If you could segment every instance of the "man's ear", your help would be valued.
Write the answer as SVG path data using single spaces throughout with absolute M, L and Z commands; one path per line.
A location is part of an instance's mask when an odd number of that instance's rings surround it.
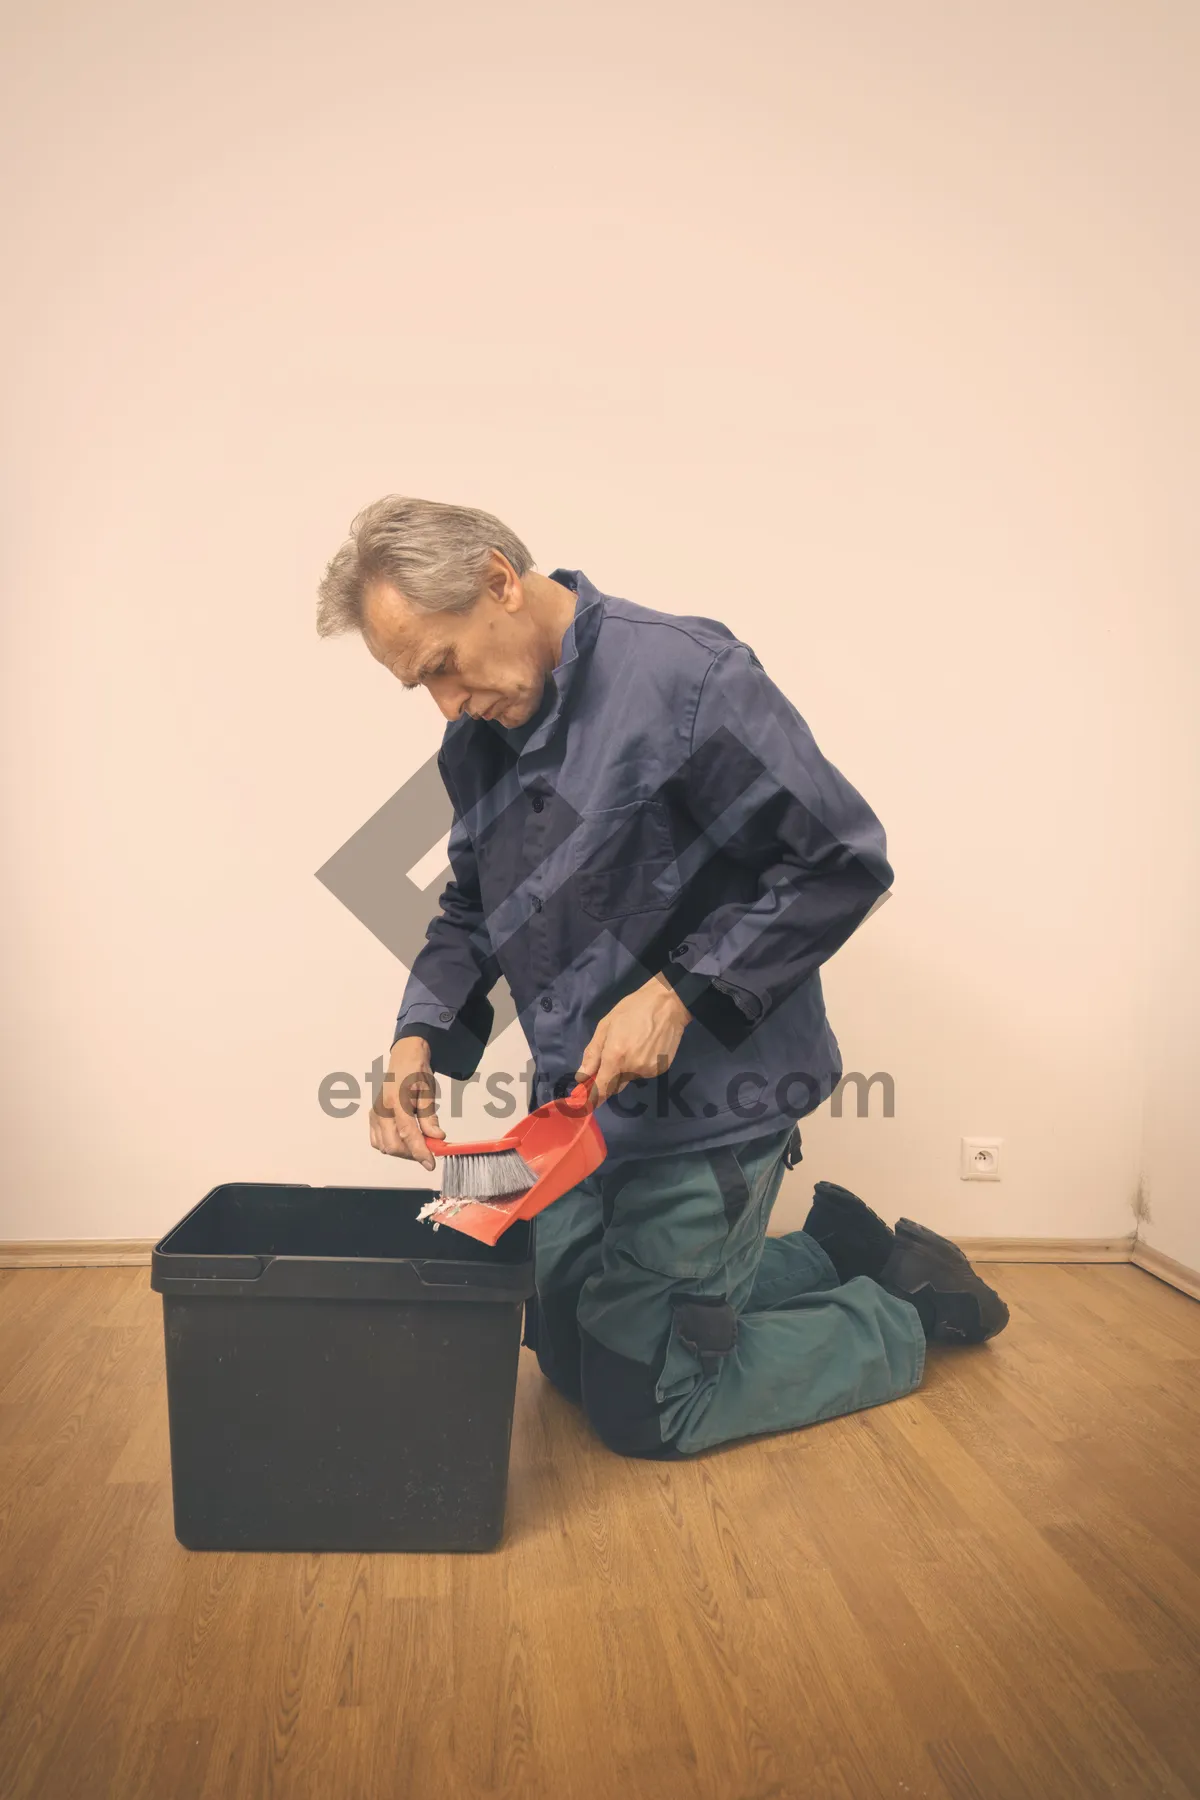
M 525 596 L 520 578 L 503 554 L 493 549 L 488 575 L 485 584 L 485 590 L 493 601 L 510 614 L 522 610 L 525 604 Z

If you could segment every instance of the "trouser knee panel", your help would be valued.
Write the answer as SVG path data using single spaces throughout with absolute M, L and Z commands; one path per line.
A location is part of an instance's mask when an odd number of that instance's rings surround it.
M 586 1331 L 581 1331 L 582 1360 L 582 1395 L 585 1412 L 596 1433 L 610 1450 L 625 1456 L 663 1460 L 681 1460 L 682 1452 L 662 1440 L 659 1403 L 656 1392 L 657 1375 L 653 1367 L 630 1359 L 610 1349 Z

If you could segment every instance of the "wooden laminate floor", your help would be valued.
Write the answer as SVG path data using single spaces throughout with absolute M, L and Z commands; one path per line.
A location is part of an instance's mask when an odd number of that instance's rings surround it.
M 530 1800 L 869 1799 L 1031 1800 L 1200 1795 L 1200 1513 L 1197 1435 L 1200 1305 L 1131 1266 L 1004 1266 L 992 1272 L 1013 1319 L 993 1345 L 931 1351 L 923 1388 L 903 1400 L 682 1464 L 625 1461 L 604 1451 L 523 1351 L 505 1545 L 477 1557 L 188 1554 L 173 1540 L 159 1303 L 144 1269 L 0 1273 L 0 1792 L 5 1799 L 375 1800 L 528 1795 Z

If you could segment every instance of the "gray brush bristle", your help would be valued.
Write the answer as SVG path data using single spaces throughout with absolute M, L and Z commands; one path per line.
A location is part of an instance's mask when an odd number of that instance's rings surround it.
M 442 1194 L 444 1199 L 472 1199 L 483 1200 L 524 1193 L 536 1183 L 537 1175 L 517 1150 L 446 1156 L 443 1160 L 442 1177 Z

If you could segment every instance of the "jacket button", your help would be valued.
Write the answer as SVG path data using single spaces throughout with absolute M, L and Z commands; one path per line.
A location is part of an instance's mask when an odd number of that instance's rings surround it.
M 543 996 L 540 1002 L 541 1010 L 548 1011 L 552 1010 L 553 1004 L 553 1000 L 548 996 Z
M 439 1015 L 441 1023 L 450 1023 L 454 1017 L 454 1013 L 449 1010 L 442 1010 Z
M 533 911 L 539 913 L 543 910 L 543 900 L 539 897 L 534 896 L 531 903 Z
M 685 942 L 671 951 L 671 955 L 672 959 L 678 959 L 687 953 L 691 948 L 690 943 Z
M 544 797 L 540 794 L 533 796 L 532 805 L 534 811 L 539 813 L 543 810 L 545 803 Z

